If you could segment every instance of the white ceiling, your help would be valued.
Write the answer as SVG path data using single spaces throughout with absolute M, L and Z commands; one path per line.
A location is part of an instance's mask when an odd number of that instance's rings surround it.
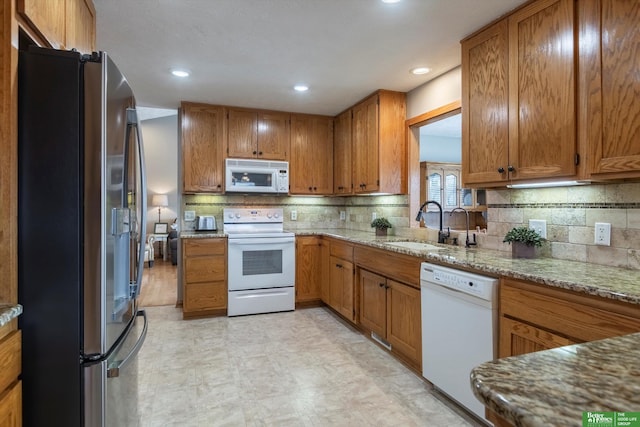
M 395 4 L 386 4 L 378 0 L 94 0 L 97 13 L 97 48 L 108 52 L 127 77 L 136 94 L 138 104 L 142 106 L 175 109 L 182 100 L 287 111 L 334 115 L 344 110 L 377 89 L 388 89 L 406 92 L 461 64 L 459 40 L 527 0 L 403 0 Z M 180 79 L 169 74 L 173 68 L 186 68 L 192 72 L 188 79 Z M 422 76 L 411 75 L 409 70 L 417 66 L 429 66 L 433 72 Z M 309 92 L 296 93 L 291 86 L 300 82 L 310 86 Z

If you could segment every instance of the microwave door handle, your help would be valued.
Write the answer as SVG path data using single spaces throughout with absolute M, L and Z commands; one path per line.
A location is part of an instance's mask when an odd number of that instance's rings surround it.
M 141 192 L 140 207 L 140 221 L 138 225 L 139 232 L 135 234 L 140 237 L 137 243 L 138 250 L 137 263 L 137 272 L 134 283 L 131 284 L 132 289 L 131 293 L 133 298 L 137 298 L 140 292 L 144 265 L 144 254 L 146 238 L 147 216 L 147 190 L 146 173 L 143 142 L 141 129 L 136 109 L 134 108 L 127 108 L 127 125 L 135 128 L 137 143 L 137 151 L 139 163 L 140 183 L 141 187 L 139 191 Z

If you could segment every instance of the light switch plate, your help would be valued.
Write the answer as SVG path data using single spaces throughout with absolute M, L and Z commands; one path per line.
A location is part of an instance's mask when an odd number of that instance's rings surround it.
M 596 245 L 610 246 L 611 232 L 611 223 L 595 223 L 594 241 Z
M 292 210 L 290 214 L 290 217 L 291 221 L 297 221 L 297 212 L 296 210 Z
M 340 211 L 340 220 L 346 220 L 346 211 Z
M 374 212 L 373 211 L 371 219 L 373 222 L 376 218 L 377 220 L 377 214 L 378 213 Z
M 195 211 L 184 211 L 184 220 L 187 221 L 194 221 L 196 216 L 195 213 Z
M 536 231 L 541 237 L 546 239 L 547 237 L 547 233 L 546 220 L 542 220 L 530 219 L 529 222 L 529 229 L 532 229 Z

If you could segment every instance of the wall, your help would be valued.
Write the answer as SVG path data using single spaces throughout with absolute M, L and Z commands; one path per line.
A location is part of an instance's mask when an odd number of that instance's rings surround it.
M 555 258 L 587 262 L 604 265 L 640 269 L 640 183 L 614 183 L 583 186 L 540 189 L 487 190 L 488 208 L 488 234 L 481 237 L 481 246 L 501 250 L 510 250 L 510 246 L 502 242 L 502 238 L 512 227 L 527 224 L 529 219 L 543 219 L 547 221 L 547 229 L 548 241 L 542 249 L 543 254 Z M 611 247 L 594 245 L 594 222 L 610 223 L 612 228 Z
M 168 194 L 169 207 L 161 209 L 160 222 L 166 222 L 170 224 L 179 216 L 180 198 L 178 190 L 178 121 L 177 114 L 165 117 L 157 118 L 142 121 L 142 129 L 144 144 L 147 175 L 148 205 L 148 218 L 147 233 L 152 233 L 154 224 L 158 221 L 158 208 L 151 206 L 152 194 Z
M 461 67 L 457 67 L 418 87 L 407 93 L 407 119 L 416 117 L 433 110 L 461 99 Z

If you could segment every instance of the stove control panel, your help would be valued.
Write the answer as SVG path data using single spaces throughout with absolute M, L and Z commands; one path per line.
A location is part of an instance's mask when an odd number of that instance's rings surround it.
M 262 223 L 283 223 L 283 209 L 279 208 L 228 208 L 223 210 L 224 224 L 231 224 Z

